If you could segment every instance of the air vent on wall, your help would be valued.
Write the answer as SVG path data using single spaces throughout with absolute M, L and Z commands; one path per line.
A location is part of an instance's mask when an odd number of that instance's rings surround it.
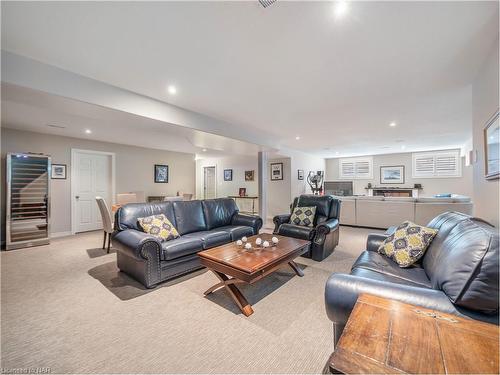
M 276 2 L 278 0 L 259 0 L 259 1 L 264 8 L 266 8 Z
M 61 125 L 51 124 L 47 124 L 48 127 L 61 129 L 65 129 L 66 127 L 67 126 Z

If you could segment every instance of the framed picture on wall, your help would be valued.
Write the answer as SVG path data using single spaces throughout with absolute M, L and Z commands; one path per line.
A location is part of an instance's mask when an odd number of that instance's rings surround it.
M 500 178 L 500 139 L 499 116 L 498 110 L 493 117 L 488 121 L 484 129 L 484 139 L 485 161 L 485 175 L 486 179 L 495 179 Z
M 271 163 L 271 181 L 283 180 L 283 163 Z
M 224 181 L 232 181 L 233 179 L 233 170 L 231 169 L 225 169 L 224 172 Z
M 245 181 L 254 181 L 254 177 L 255 171 L 253 170 L 248 170 L 250 171 L 245 171 Z
M 161 165 L 155 164 L 154 167 L 154 182 L 157 183 L 168 183 L 169 175 L 169 169 L 168 165 Z
M 380 184 L 404 184 L 404 166 L 380 166 Z
M 52 164 L 51 167 L 51 179 L 66 179 L 67 177 L 67 168 L 66 164 Z
M 298 180 L 304 180 L 304 170 L 298 170 Z

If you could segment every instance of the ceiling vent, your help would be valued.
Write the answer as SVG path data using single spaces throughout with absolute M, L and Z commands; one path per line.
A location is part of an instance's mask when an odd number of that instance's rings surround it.
M 61 129 L 65 129 L 66 127 L 67 126 L 61 125 L 51 124 L 47 124 L 48 127 Z
M 259 0 L 260 4 L 265 8 L 266 8 L 271 5 L 275 3 L 278 0 Z

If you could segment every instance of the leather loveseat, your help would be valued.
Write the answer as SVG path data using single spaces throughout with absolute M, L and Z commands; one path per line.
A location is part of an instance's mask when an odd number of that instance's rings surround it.
M 440 230 L 417 265 L 409 268 L 400 268 L 396 263 L 376 251 L 388 234 L 369 234 L 366 249 L 354 263 L 350 274 L 333 274 L 326 283 L 325 300 L 327 315 L 333 323 L 334 331 L 334 345 L 338 341 L 359 294 L 367 293 L 456 315 L 493 323 L 498 325 L 499 293 L 499 240 L 498 229 L 481 220 L 462 213 L 454 212 L 446 212 L 434 218 L 427 226 Z
M 330 255 L 339 242 L 339 223 L 340 207 L 341 201 L 333 196 L 304 195 L 295 198 L 291 206 L 291 213 L 278 215 L 273 218 L 275 226 L 274 233 L 280 235 L 302 239 L 311 241 L 310 250 L 301 256 L 311 258 L 317 261 L 321 261 Z M 312 227 L 300 226 L 290 223 L 291 214 L 295 207 L 311 207 L 316 206 L 316 212 L 314 221 Z
M 242 237 L 257 234 L 262 226 L 262 221 L 259 216 L 240 214 L 234 200 L 227 198 L 220 199 L 132 204 L 128 204 L 120 208 L 115 214 L 115 230 L 112 237 L 113 245 L 117 252 L 117 264 L 119 269 L 150 288 L 161 282 L 197 269 L 202 268 L 197 253 L 203 250 L 234 241 Z M 164 214 L 171 222 L 180 234 L 179 238 L 168 241 L 163 241 L 142 231 L 138 223 L 138 218 L 150 216 L 157 214 Z

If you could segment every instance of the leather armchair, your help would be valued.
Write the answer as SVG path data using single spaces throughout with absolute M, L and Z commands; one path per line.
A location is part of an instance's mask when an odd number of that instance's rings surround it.
M 370 234 L 367 240 L 366 249 L 355 262 L 350 274 L 334 274 L 328 279 L 325 289 L 325 304 L 328 317 L 333 322 L 334 334 L 334 345 L 338 341 L 359 294 L 366 293 L 464 317 L 475 319 L 499 325 L 499 236 L 496 229 L 483 221 L 458 212 L 448 212 L 435 217 L 427 226 L 439 230 L 436 236 L 419 263 L 409 268 L 401 268 L 389 258 L 378 254 L 377 249 L 384 239 L 395 230 L 391 228 L 384 234 Z
M 291 213 L 278 215 L 273 218 L 275 226 L 274 233 L 280 235 L 303 239 L 311 241 L 310 250 L 303 255 L 317 261 L 321 261 L 330 255 L 338 243 L 339 239 L 339 230 L 340 200 L 332 196 L 304 195 L 295 198 L 291 206 Z M 291 214 L 295 207 L 311 207 L 316 206 L 316 215 L 312 227 L 300 226 L 290 223 Z

